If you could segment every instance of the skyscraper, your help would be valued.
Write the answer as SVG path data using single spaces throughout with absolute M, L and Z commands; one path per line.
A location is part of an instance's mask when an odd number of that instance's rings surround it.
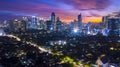
M 78 28 L 81 29 L 82 27 L 82 18 L 80 13 L 78 16 Z
M 21 22 L 21 27 L 23 31 L 26 31 L 28 28 L 28 17 L 23 17 L 22 21 Z
M 120 35 L 120 18 L 115 17 L 113 18 L 109 18 L 108 20 L 107 27 L 110 31 L 110 35 Z
M 56 19 L 56 22 L 60 22 L 60 18 L 58 16 Z
M 103 16 L 102 19 L 102 23 L 107 23 L 108 16 Z
M 102 23 L 105 28 L 106 28 L 108 20 L 108 16 L 103 16 L 102 19 Z
M 79 28 L 78 24 L 76 20 L 74 20 L 74 29 L 79 29 Z
M 20 31 L 18 29 L 20 25 L 18 20 L 16 19 L 14 20 L 10 20 L 9 27 L 10 32 Z
M 55 13 L 53 11 L 51 15 L 51 20 L 53 27 L 54 31 L 56 31 L 56 24 Z
M 32 17 L 30 27 L 34 29 L 38 28 L 37 27 L 37 17 L 33 16 Z
M 56 31 L 63 31 L 64 29 L 64 24 L 61 22 L 59 17 L 57 17 L 56 20 Z

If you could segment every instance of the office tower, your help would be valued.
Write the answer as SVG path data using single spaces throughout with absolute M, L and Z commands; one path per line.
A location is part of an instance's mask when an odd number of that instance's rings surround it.
M 9 31 L 12 32 L 14 28 L 13 25 L 13 20 L 10 20 L 9 25 Z
M 54 29 L 51 21 L 46 21 L 46 29 L 51 31 L 55 30 Z
M 102 19 L 102 23 L 107 23 L 108 16 L 103 16 Z
M 60 18 L 58 16 L 56 19 L 56 22 L 60 22 Z
M 78 28 L 81 29 L 82 27 L 82 18 L 80 13 L 78 16 Z
M 43 28 L 45 30 L 47 30 L 47 25 L 44 21 Z
M 56 22 L 56 30 L 59 31 L 63 31 L 64 29 L 64 24 L 61 22 L 59 17 L 57 17 Z
M 43 18 L 39 18 L 38 22 L 37 23 L 37 28 L 40 29 L 44 29 L 44 24 L 45 26 L 44 19 Z
M 79 27 L 78 28 L 78 23 L 75 19 L 74 22 L 74 29 L 78 29 Z
M 34 29 L 38 28 L 37 27 L 37 18 L 34 16 L 32 16 L 30 27 Z
M 18 25 L 18 20 L 16 19 L 15 20 L 10 20 L 10 23 L 9 23 L 9 30 L 10 30 L 10 32 L 14 32 L 17 31 L 17 27 L 19 27 L 19 25 Z M 17 25 L 18 25 L 18 26 Z
M 9 28 L 10 32 L 15 32 L 26 31 L 27 27 L 27 21 L 24 20 L 20 21 L 16 19 L 15 20 L 11 20 L 9 24 Z
M 26 31 L 28 28 L 28 22 L 29 22 L 27 17 L 23 17 L 23 18 L 21 22 L 21 29 L 22 31 Z
M 4 29 L 2 28 L 0 28 L 0 36 L 6 35 L 5 34 Z
M 103 16 L 102 19 L 102 25 L 105 29 L 107 27 L 108 17 L 109 16 Z
M 73 30 L 75 33 L 78 32 L 79 28 L 78 27 L 78 21 L 74 20 L 74 26 Z
M 3 26 L 6 27 L 8 26 L 6 19 L 3 23 Z
M 20 29 L 21 27 L 21 31 L 26 31 L 27 29 L 27 22 L 23 20 L 22 19 L 20 26 L 21 24 Z
M 120 18 L 116 17 L 112 17 L 114 18 L 109 18 L 108 20 L 107 27 L 109 31 L 110 29 L 110 35 L 120 35 Z
M 54 31 L 56 31 L 56 24 L 55 13 L 53 11 L 51 15 L 51 20 L 53 27 Z

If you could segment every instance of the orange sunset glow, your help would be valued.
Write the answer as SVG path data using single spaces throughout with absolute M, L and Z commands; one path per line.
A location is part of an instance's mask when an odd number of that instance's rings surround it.
M 82 17 L 82 23 L 92 22 L 93 23 L 98 23 L 102 22 L 102 17 Z M 75 21 L 73 19 L 77 20 L 77 17 L 65 17 L 67 18 L 63 17 L 65 18 L 61 18 L 62 21 L 68 23 Z M 68 21 L 68 19 L 69 19 L 69 20 Z

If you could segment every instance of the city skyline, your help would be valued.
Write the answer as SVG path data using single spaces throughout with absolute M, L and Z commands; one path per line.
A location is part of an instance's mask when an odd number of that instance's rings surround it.
M 1 20 L 5 19 L 3 20 L 14 18 L 18 18 L 24 16 L 32 16 L 45 17 L 49 18 L 51 13 L 51 12 L 55 12 L 56 13 L 56 17 L 60 17 L 60 19 L 64 22 L 70 22 L 74 20 L 75 19 L 77 19 L 77 17 L 81 12 L 82 16 L 82 21 L 83 23 L 91 21 L 89 22 L 101 22 L 102 16 L 104 16 L 110 14 L 119 12 L 120 8 L 118 8 L 120 5 L 119 6 L 119 1 L 113 0 L 91 0 L 93 1 L 89 0 L 71 0 L 67 1 L 61 0 L 53 0 L 49 1 L 41 0 L 30 0 L 32 1 L 24 0 L 19 0 L 21 1 L 14 0 L 10 0 L 4 1 L 6 0 L 1 0 L 0 3 L 0 20 Z
M 120 7 L 120 0 L 66 0 L 0 0 L 0 67 L 120 67 Z

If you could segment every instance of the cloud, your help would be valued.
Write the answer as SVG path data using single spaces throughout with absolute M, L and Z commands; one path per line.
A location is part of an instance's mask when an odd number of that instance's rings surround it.
M 94 11 L 102 11 L 111 5 L 111 1 L 109 0 L 48 0 L 50 1 L 46 0 L 48 1 L 44 0 L 6 0 L 8 1 L 4 0 L 1 0 L 0 3 L 0 11 L 8 11 L 8 14 L 7 12 L 2 13 L 2 16 L 6 17 L 5 16 L 11 15 L 11 17 L 15 15 L 16 16 L 21 15 L 19 16 L 26 15 L 31 15 L 42 16 L 49 17 L 51 14 L 51 12 L 55 12 L 57 17 L 58 15 L 62 20 L 67 21 L 71 21 L 75 19 L 77 19 L 77 15 L 80 13 L 82 12 L 80 11 L 85 11 L 81 14 L 83 15 L 90 16 L 88 17 L 92 16 L 99 17 L 99 15 L 95 13 L 91 12 Z M 4 14 L 6 15 L 4 16 L 3 13 Z
M 91 13 L 89 14 L 93 17 L 101 17 L 101 15 L 95 13 Z
M 113 14 L 119 15 L 120 14 L 120 10 L 118 11 L 116 11 L 111 14 L 115 15 Z
M 67 4 L 72 5 L 75 9 L 82 10 L 101 10 L 105 9 L 111 5 L 111 1 L 109 0 L 68 0 L 70 1 L 66 0 L 59 0 L 59 1 L 64 3 Z

